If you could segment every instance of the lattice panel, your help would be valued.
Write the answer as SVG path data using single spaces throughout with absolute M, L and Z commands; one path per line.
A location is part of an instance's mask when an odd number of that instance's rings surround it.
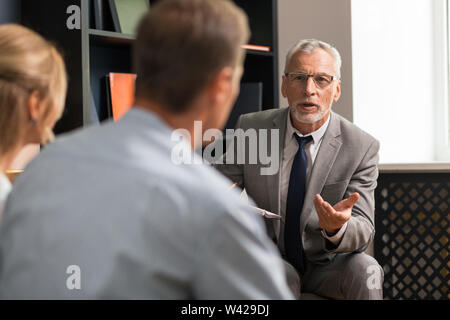
M 374 250 L 376 258 L 383 268 L 385 273 L 384 288 L 385 299 L 450 299 L 450 271 L 449 250 L 450 218 L 450 173 L 421 173 L 419 174 L 381 174 L 378 180 L 378 187 L 376 191 L 376 230 Z

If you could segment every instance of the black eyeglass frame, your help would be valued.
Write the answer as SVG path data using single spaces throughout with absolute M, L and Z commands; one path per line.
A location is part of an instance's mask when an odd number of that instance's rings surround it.
M 331 83 L 331 82 L 336 80 L 340 80 L 340 78 L 336 76 L 325 74 L 327 73 L 322 73 L 310 74 L 302 72 L 288 72 L 284 74 L 286 78 L 292 81 L 294 81 L 289 78 L 292 75 L 296 76 L 301 75 L 305 76 L 306 77 L 305 84 L 310 77 L 314 79 L 313 80 L 317 87 L 324 88 L 328 87 Z M 322 87 L 316 83 L 314 76 L 322 76 L 329 77 L 330 79 L 330 81 L 326 86 Z

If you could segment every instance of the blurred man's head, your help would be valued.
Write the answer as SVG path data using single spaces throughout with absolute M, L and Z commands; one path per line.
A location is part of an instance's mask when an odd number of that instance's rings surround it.
M 204 121 L 204 130 L 212 127 L 223 128 L 239 90 L 239 84 L 243 69 L 244 52 L 241 46 L 247 42 L 249 37 L 248 21 L 245 13 L 229 0 L 165 0 L 157 3 L 143 19 L 138 28 L 137 40 L 134 49 L 134 68 L 137 74 L 136 87 L 136 101 L 149 101 L 166 113 L 176 116 L 197 110 Z

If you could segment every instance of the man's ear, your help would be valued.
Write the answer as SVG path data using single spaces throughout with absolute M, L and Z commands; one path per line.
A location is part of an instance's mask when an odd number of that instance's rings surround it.
M 333 99 L 334 102 L 337 102 L 339 100 L 341 93 L 341 88 L 340 90 L 341 83 L 340 79 L 336 87 L 335 93 Z
M 220 105 L 229 99 L 232 94 L 233 90 L 233 77 L 234 73 L 232 67 L 224 67 L 214 76 L 210 84 L 209 88 L 210 96 L 212 100 Z
M 28 108 L 30 119 L 31 121 L 35 123 L 39 122 L 41 116 L 42 110 L 41 111 L 42 106 L 41 99 L 39 94 L 37 91 L 33 91 L 29 96 L 27 106 L 28 104 Z
M 283 75 L 282 78 L 281 92 L 284 98 L 288 97 L 287 96 L 287 80 L 286 76 Z

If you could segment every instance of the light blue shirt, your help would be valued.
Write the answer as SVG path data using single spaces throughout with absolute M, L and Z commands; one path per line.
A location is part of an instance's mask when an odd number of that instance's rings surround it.
M 177 165 L 171 161 L 171 153 L 176 142 L 171 141 L 172 130 L 156 115 L 134 106 L 119 122 L 96 126 L 64 136 L 41 152 L 18 178 L 8 200 L 0 231 L 0 298 L 113 299 L 284 299 L 292 297 L 286 283 L 282 261 L 273 243 L 267 238 L 262 219 L 240 201 L 238 191 L 229 189 L 230 182 L 213 169 L 203 165 Z M 185 143 L 186 150 L 190 152 L 190 146 Z

